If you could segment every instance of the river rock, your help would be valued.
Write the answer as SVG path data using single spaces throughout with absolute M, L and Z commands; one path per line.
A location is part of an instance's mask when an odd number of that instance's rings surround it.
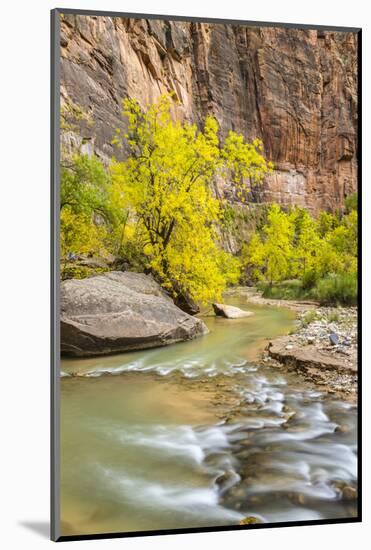
M 251 316 L 253 313 L 249 311 L 246 311 L 234 306 L 224 304 L 216 303 L 212 304 L 215 314 L 218 316 L 222 316 L 226 318 L 231 319 L 242 318 Z
M 342 492 L 344 500 L 356 500 L 358 495 L 357 493 L 357 489 L 353 487 L 349 486 L 345 486 Z
M 84 357 L 157 347 L 192 339 L 208 332 L 206 325 L 199 319 L 191 316 L 180 310 L 152 277 L 144 274 L 128 272 L 111 272 L 80 280 L 74 279 L 63 281 L 61 285 L 61 352 L 65 355 Z
M 339 344 L 339 336 L 335 333 L 331 333 L 329 336 L 329 340 L 331 344 L 331 345 L 335 346 Z
M 216 478 L 215 482 L 218 487 L 219 491 L 221 494 L 225 492 L 235 485 L 240 481 L 240 476 L 233 470 L 227 470 Z
M 240 520 L 239 525 L 247 525 L 252 524 L 263 523 L 261 518 L 259 518 L 255 516 L 250 516 Z
M 313 367 L 325 370 L 331 370 L 347 372 L 357 372 L 357 366 L 351 363 L 345 362 L 342 358 L 312 347 L 302 347 L 298 344 L 287 344 L 287 337 L 279 337 L 269 343 L 267 349 L 270 356 L 274 359 L 284 364 L 308 371 Z

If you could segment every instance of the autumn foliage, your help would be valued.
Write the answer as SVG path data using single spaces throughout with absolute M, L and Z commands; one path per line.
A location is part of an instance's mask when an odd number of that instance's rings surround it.
M 196 124 L 184 123 L 170 119 L 170 96 L 164 96 L 144 112 L 136 101 L 128 99 L 124 100 L 124 114 L 128 120 L 128 131 L 123 137 L 118 130 L 114 143 L 118 146 L 126 146 L 130 152 L 129 157 L 124 162 L 113 162 L 111 169 L 113 185 L 117 186 L 126 201 L 131 220 L 141 237 L 152 270 L 170 292 L 177 293 L 179 289 L 184 290 L 195 300 L 205 302 L 220 297 L 227 284 L 237 282 L 240 274 L 239 260 L 223 250 L 218 241 L 218 225 L 221 221 L 223 205 L 213 194 L 213 183 L 218 175 L 230 178 L 241 196 L 248 192 L 248 186 L 259 183 L 271 167 L 261 154 L 262 143 L 257 140 L 249 144 L 238 134 L 230 132 L 222 146 L 219 136 L 219 128 L 216 118 L 206 117 L 202 130 Z
M 217 196 L 215 183 L 219 180 L 227 181 L 240 204 L 248 200 L 251 189 L 261 183 L 274 166 L 263 157 L 263 143 L 257 139 L 249 143 L 243 136 L 231 131 L 221 140 L 218 121 L 209 115 L 200 127 L 195 124 L 172 119 L 170 112 L 172 97 L 166 95 L 144 109 L 134 100 L 128 98 L 123 101 L 123 116 L 127 122 L 126 134 L 117 129 L 113 144 L 124 151 L 125 160 L 114 160 L 106 167 L 97 157 L 78 154 L 64 154 L 61 170 L 60 216 L 62 276 L 69 276 L 68 259 L 80 255 L 124 260 L 131 269 L 151 272 L 174 297 L 183 292 L 196 301 L 207 302 L 220 298 L 227 285 L 243 281 L 249 284 L 264 284 L 270 287 L 292 279 L 298 280 L 302 289 L 318 288 L 323 293 L 331 294 L 331 286 L 347 287 L 346 276 L 354 283 L 357 273 L 357 214 L 355 198 L 349 197 L 344 215 L 322 212 L 316 220 L 304 209 L 295 207 L 285 211 L 274 203 L 268 208 L 265 223 L 242 243 L 240 252 L 233 256 L 222 248 L 221 236 L 233 211 L 232 206 Z M 73 276 L 85 276 L 76 272 Z

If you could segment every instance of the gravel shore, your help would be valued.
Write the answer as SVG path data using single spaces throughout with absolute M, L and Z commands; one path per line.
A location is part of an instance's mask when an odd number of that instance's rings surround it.
M 299 311 L 297 315 L 297 325 L 292 334 L 271 341 L 264 353 L 264 360 L 270 362 L 274 361 L 291 370 L 295 370 L 315 383 L 328 393 L 334 394 L 343 399 L 353 401 L 357 400 L 357 358 L 358 354 L 357 321 L 357 308 L 341 308 L 318 307 Z
M 324 307 L 314 302 L 265 299 L 255 288 L 241 287 L 234 290 L 245 296 L 247 303 L 251 303 L 291 309 L 296 312 L 296 325 L 289 335 L 271 340 L 263 354 L 263 361 L 277 368 L 296 371 L 309 381 L 314 382 L 321 390 L 352 402 L 357 401 L 357 372 L 358 352 L 357 307 Z

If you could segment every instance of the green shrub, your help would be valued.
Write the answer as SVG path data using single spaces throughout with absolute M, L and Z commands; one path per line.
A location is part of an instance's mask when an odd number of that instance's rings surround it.
M 268 285 L 265 283 L 258 284 L 258 289 L 262 291 L 263 298 L 290 300 L 312 300 L 319 301 L 321 305 L 340 305 L 351 306 L 357 304 L 357 274 L 333 274 L 320 279 L 313 288 L 305 288 L 303 281 L 294 279 L 286 281 L 273 285 Z M 308 311 L 307 325 L 311 320 L 312 312 Z M 336 320 L 336 313 L 334 313 L 334 320 Z
M 320 301 L 322 305 L 357 305 L 357 274 L 352 274 L 344 273 L 342 274 L 332 274 L 320 280 L 312 292 L 314 298 Z
M 340 320 L 339 313 L 335 311 L 331 311 L 327 316 L 327 320 L 330 322 L 338 322 Z
M 289 300 L 293 300 L 304 299 L 309 297 L 309 293 L 305 288 L 304 290 L 300 280 L 292 279 L 294 280 L 289 280 L 273 285 L 261 284 L 257 286 L 262 292 L 262 296 L 265 298 L 278 299 Z
M 357 239 L 358 219 L 356 207 L 356 194 L 348 197 L 345 209 L 346 215 L 335 215 L 322 211 L 317 218 L 312 217 L 306 209 L 295 207 L 286 212 L 275 203 L 269 207 L 266 224 L 252 235 L 246 246 L 241 248 L 241 259 L 246 277 L 250 277 L 252 284 L 260 280 L 272 286 L 265 292 L 290 299 L 302 297 L 302 289 L 306 293 L 317 287 L 323 278 L 328 278 L 331 273 L 339 275 L 337 282 L 323 283 L 319 286 L 319 293 L 326 299 L 326 288 L 334 283 L 339 293 L 339 300 L 352 300 L 353 290 L 350 290 L 350 296 L 341 290 L 343 272 L 351 274 L 357 271 Z M 278 287 L 281 282 L 290 279 L 301 279 L 301 289 L 288 286 Z M 351 279 L 353 287 L 355 278 Z M 332 300 L 331 291 L 328 298 Z
M 357 193 L 354 193 L 350 195 L 345 199 L 345 209 L 347 213 L 351 212 L 353 210 L 357 210 L 358 206 L 358 197 Z
M 87 266 L 76 265 L 69 263 L 65 265 L 61 264 L 61 280 L 72 279 L 83 279 L 109 271 L 109 268 L 98 267 L 94 268 Z
M 305 327 L 306 327 L 315 320 L 317 319 L 317 315 L 316 310 L 308 310 L 304 315 L 301 321 L 302 326 Z
M 303 289 L 309 289 L 314 287 L 318 281 L 319 275 L 318 277 L 318 272 L 312 269 L 305 272 L 302 278 L 302 285 Z

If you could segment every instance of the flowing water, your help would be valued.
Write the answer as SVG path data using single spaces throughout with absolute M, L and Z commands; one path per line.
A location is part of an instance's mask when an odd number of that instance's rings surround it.
M 293 322 L 293 315 L 286 310 L 248 305 L 254 316 L 237 320 L 205 317 L 210 333 L 196 340 L 167 347 L 106 357 L 62 361 L 61 400 L 61 505 L 62 535 L 235 525 L 248 516 L 253 516 L 264 522 L 294 521 L 351 517 L 357 514 L 355 500 L 351 500 L 357 477 L 356 444 L 356 410 L 353 405 L 332 399 L 309 386 L 293 374 L 285 374 L 256 360 L 268 338 L 287 333 Z M 238 297 L 227 301 L 248 309 Z

